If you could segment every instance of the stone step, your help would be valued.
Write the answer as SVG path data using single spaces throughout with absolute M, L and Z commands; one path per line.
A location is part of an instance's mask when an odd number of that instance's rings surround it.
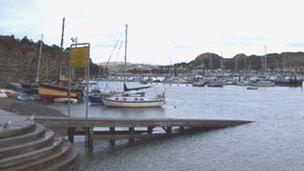
M 0 147 L 2 148 L 11 146 L 15 146 L 27 143 L 27 142 L 31 142 L 36 140 L 43 136 L 44 136 L 45 132 L 45 127 L 39 124 L 36 124 L 36 126 L 35 130 L 32 131 L 34 132 L 29 132 L 29 133 L 17 136 L 15 136 L 7 138 L 0 139 Z
M 64 171 L 73 170 L 78 170 L 79 166 L 79 151 L 75 145 L 71 144 L 71 148 L 67 154 L 66 153 L 65 158 L 57 162 L 56 163 L 56 164 L 51 166 L 47 169 L 45 170 L 50 171 L 55 171 L 60 170 Z
M 6 170 L 10 168 L 22 165 L 33 162 L 34 161 L 45 156 L 50 153 L 57 151 L 60 149 L 63 142 L 63 138 L 60 136 L 56 134 L 55 133 L 53 144 L 50 146 L 45 147 L 38 150 L 16 156 L 11 157 L 0 160 L 0 170 Z
M 45 132 L 45 136 L 44 136 L 37 140 L 23 144 L 15 146 L 0 148 L 0 159 L 15 156 L 26 153 L 43 148 L 43 147 L 48 146 L 53 142 L 54 134 L 54 132 L 50 130 L 48 130 Z
M 52 152 L 41 158 L 34 161 L 33 162 L 18 166 L 13 168 L 7 169 L 7 171 L 20 170 L 24 171 L 43 170 L 47 170 L 51 168 L 53 164 L 54 165 L 55 165 L 59 162 L 60 162 L 64 161 L 68 154 L 73 150 L 71 147 L 71 145 L 67 140 L 63 139 L 63 143 L 59 146 L 61 147 L 59 150 Z
M 30 123 L 32 124 L 27 124 L 23 126 L 15 128 L 11 128 L 7 130 L 1 130 L 0 133 L 0 139 L 13 137 L 16 136 L 22 135 L 33 131 L 34 129 L 35 131 L 36 126 L 34 122 Z

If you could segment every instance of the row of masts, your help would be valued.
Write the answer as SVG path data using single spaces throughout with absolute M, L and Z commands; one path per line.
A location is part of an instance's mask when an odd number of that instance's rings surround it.
M 264 51 L 264 57 L 261 58 L 262 68 L 262 72 L 266 73 L 268 71 L 267 62 L 267 48 L 265 44 Z M 222 58 L 220 62 L 220 66 L 221 70 L 225 70 L 225 60 L 222 55 L 222 50 L 221 52 L 221 56 Z M 234 72 L 238 72 L 238 60 L 236 57 L 234 60 Z M 245 70 L 251 70 L 251 64 L 249 60 L 249 69 L 248 67 L 248 63 L 247 58 L 244 58 L 245 62 Z M 209 59 L 209 70 L 212 71 L 213 71 L 213 65 L 212 56 L 210 56 Z M 282 62 L 281 66 L 283 70 L 285 67 L 285 61 L 284 54 L 282 54 Z M 171 61 L 170 64 L 171 66 Z

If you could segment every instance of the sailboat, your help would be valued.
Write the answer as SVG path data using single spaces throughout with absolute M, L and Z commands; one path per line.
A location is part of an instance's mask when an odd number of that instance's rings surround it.
M 164 92 L 163 94 L 159 94 L 154 97 L 146 97 L 144 92 L 136 93 L 130 93 L 127 91 L 134 91 L 149 88 L 151 87 L 149 86 L 134 88 L 128 88 L 126 85 L 126 76 L 124 76 L 124 92 L 120 94 L 112 95 L 113 96 L 103 98 L 103 102 L 105 106 L 110 107 L 118 107 L 133 108 L 154 107 L 160 107 L 164 104 L 166 99 Z M 126 25 L 125 36 L 125 59 L 124 64 L 125 62 L 124 72 L 126 72 L 126 68 L 127 48 L 127 41 L 128 25 Z

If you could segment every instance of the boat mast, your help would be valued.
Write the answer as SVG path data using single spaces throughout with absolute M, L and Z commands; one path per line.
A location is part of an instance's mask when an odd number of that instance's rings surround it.
M 124 85 L 126 82 L 126 68 L 127 62 L 126 64 L 127 54 L 127 36 L 128 30 L 128 26 L 126 23 L 125 28 L 125 50 L 124 65 Z
M 267 59 L 266 48 L 266 44 L 265 46 L 265 50 L 264 48 L 265 52 L 265 65 L 264 63 L 265 67 L 265 74 L 267 71 Z
M 40 46 L 38 59 L 38 63 L 36 75 L 36 85 L 39 85 L 39 78 L 40 72 L 41 58 L 42 54 L 43 42 L 43 34 L 41 35 Z
M 61 49 L 63 49 L 64 37 L 64 32 L 65 22 L 65 18 L 64 16 L 62 23 L 62 28 L 61 41 L 60 45 Z
M 64 34 L 65 20 L 65 16 L 62 21 L 62 28 L 61 37 L 60 48 L 64 51 L 63 45 L 64 41 Z M 59 59 L 58 62 L 58 73 L 57 77 L 58 77 L 57 83 L 61 82 L 60 81 L 61 73 L 61 62 L 62 64 L 61 59 Z

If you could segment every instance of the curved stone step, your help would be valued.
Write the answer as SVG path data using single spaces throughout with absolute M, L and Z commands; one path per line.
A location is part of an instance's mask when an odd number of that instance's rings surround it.
M 63 142 L 60 147 L 61 147 L 60 149 L 54 152 L 50 153 L 45 156 L 30 163 L 25 164 L 20 166 L 8 169 L 7 170 L 7 171 L 14 170 L 30 171 L 35 170 L 46 170 L 52 167 L 52 165 L 56 165 L 56 163 L 60 162 L 65 160 L 66 157 L 71 151 L 72 150 L 71 145 L 67 140 L 63 139 Z
M 79 151 L 75 145 L 72 145 L 71 148 L 67 154 L 66 152 L 65 158 L 57 162 L 56 163 L 56 164 L 51 166 L 51 167 L 45 170 L 49 171 L 54 171 L 61 170 L 65 171 L 72 170 L 78 170 L 79 166 Z
M 29 123 L 31 124 L 26 124 L 23 126 L 15 128 L 13 128 L 6 130 L 1 130 L 0 133 L 0 139 L 13 137 L 16 136 L 22 135 L 33 131 L 36 127 L 35 123 L 33 122 Z M 12 122 L 14 122 L 13 120 Z
M 45 132 L 45 136 L 35 141 L 24 144 L 13 146 L 6 148 L 1 148 L 0 151 L 0 159 L 1 159 L 18 155 L 26 153 L 43 148 L 43 147 L 47 146 L 51 143 L 53 142 L 54 134 L 54 132 L 50 130 L 48 130 Z
M 19 165 L 22 165 L 33 162 L 34 161 L 45 156 L 50 153 L 57 151 L 60 149 L 63 142 L 63 138 L 60 136 L 56 134 L 54 136 L 54 140 L 52 145 L 27 153 L 16 156 L 11 157 L 0 160 L 0 170 L 1 170 L 5 169 L 6 170 L 10 168 L 15 167 Z
M 36 127 L 34 131 L 29 133 L 17 136 L 15 136 L 8 138 L 4 138 L 0 139 L 0 147 L 2 148 L 11 146 L 15 146 L 27 143 L 27 142 L 31 142 L 36 140 L 43 136 L 45 132 L 45 127 L 40 124 L 36 124 Z

